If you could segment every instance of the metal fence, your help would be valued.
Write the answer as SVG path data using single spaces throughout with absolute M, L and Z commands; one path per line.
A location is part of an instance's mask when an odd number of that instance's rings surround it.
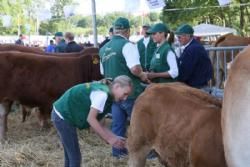
M 228 70 L 227 67 L 228 63 L 232 62 L 238 53 L 246 47 L 247 46 L 231 46 L 227 47 L 205 47 L 208 53 L 213 65 L 214 72 L 214 76 L 211 83 L 211 86 L 215 86 L 217 88 L 223 89 L 224 87 L 224 82 L 226 79 L 228 74 Z

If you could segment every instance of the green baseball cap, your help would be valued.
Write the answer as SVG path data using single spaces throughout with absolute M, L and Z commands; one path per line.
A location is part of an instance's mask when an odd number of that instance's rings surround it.
M 169 27 L 166 25 L 162 23 L 158 23 L 156 24 L 151 28 L 148 30 L 148 33 L 153 34 L 151 33 L 162 32 L 169 32 Z
M 119 17 L 114 23 L 114 25 L 113 25 L 115 29 L 129 29 L 130 27 L 129 20 L 125 18 L 121 17 Z
M 179 35 L 184 34 L 193 34 L 194 32 L 193 28 L 189 25 L 187 24 L 182 24 L 182 25 L 178 27 L 175 33 L 175 34 Z
M 61 32 L 56 32 L 55 35 L 55 37 L 63 37 L 63 33 Z
M 148 24 L 145 24 L 141 27 L 143 28 L 150 29 L 152 27 Z

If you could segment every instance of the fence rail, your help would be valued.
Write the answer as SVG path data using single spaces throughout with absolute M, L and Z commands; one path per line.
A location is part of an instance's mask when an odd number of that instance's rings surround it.
M 228 72 L 227 65 L 228 63 L 233 61 L 237 54 L 247 46 L 229 46 L 227 47 L 207 47 L 205 48 L 208 53 L 213 65 L 214 72 L 213 85 L 214 86 L 217 88 L 223 88 L 224 86 L 223 84 L 227 77 Z

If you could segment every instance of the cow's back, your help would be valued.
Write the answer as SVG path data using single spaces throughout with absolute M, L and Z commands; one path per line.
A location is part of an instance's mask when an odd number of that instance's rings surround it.
M 40 105 L 51 105 L 51 101 L 49 104 L 45 104 L 49 101 L 54 100 L 60 96 L 63 92 L 72 86 L 79 83 L 88 82 L 100 79 L 100 73 L 97 68 L 93 63 L 93 56 L 96 56 L 96 53 L 93 54 L 90 52 L 78 57 L 69 57 L 43 56 L 37 56 L 36 54 L 20 52 L 0 52 L 0 78 L 1 82 L 0 87 L 0 99 L 7 97 L 12 100 L 17 100 L 24 104 L 35 106 Z M 92 71 L 95 70 L 95 73 Z
M 220 110 L 221 102 L 200 91 L 177 83 L 171 84 L 162 84 L 150 86 L 144 93 L 140 95 L 136 101 L 132 114 L 128 143 L 131 156 L 136 157 L 143 150 L 148 151 L 153 149 L 158 153 L 162 163 L 171 166 L 187 166 L 191 163 L 197 167 L 207 165 L 208 161 L 210 166 L 222 167 L 224 163 L 221 133 L 220 122 Z M 212 152 L 218 155 L 220 161 L 208 154 L 204 149 L 210 148 L 209 152 Z M 137 166 L 130 161 L 130 166 Z M 208 143 L 201 142 L 205 140 L 210 142 Z
M 41 49 L 37 47 L 29 47 L 21 45 L 9 44 L 1 44 L 0 47 L 0 52 L 5 51 L 14 51 L 25 52 L 37 54 L 45 54 L 45 52 Z

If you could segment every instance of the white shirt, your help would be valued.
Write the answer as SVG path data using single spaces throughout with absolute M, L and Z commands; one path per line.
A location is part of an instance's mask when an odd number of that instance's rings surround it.
M 97 90 L 96 91 L 92 91 L 90 94 L 91 106 L 89 106 L 96 109 L 100 112 L 98 113 L 102 113 L 104 109 L 105 104 L 108 97 L 107 93 L 103 91 Z
M 173 51 L 170 50 L 167 55 L 167 60 L 166 60 L 170 68 L 168 72 L 169 74 L 172 78 L 176 78 L 177 77 L 179 73 L 177 64 L 176 57 Z
M 147 46 L 150 40 L 150 39 L 149 35 L 148 37 L 144 37 L 143 40 L 143 42 L 145 46 L 146 49 L 147 47 Z
M 135 66 L 138 65 L 140 65 L 140 61 L 139 58 L 140 60 L 139 52 L 137 48 L 137 45 L 132 43 L 133 42 L 127 42 L 122 49 L 122 52 L 126 62 L 127 67 L 130 69 Z M 100 71 L 102 75 L 104 74 L 104 70 L 101 62 L 100 65 Z M 120 36 L 126 39 L 126 38 L 120 35 L 118 36 Z

